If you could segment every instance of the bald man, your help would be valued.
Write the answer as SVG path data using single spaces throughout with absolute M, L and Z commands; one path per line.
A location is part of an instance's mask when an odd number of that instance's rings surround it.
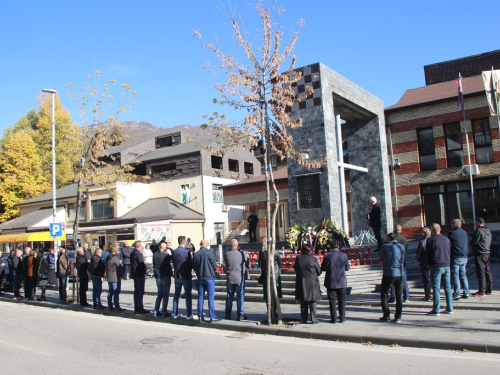
M 247 318 L 244 314 L 244 303 L 245 281 L 245 271 L 249 265 L 249 260 L 248 256 L 239 250 L 238 240 L 234 239 L 231 242 L 231 250 L 224 254 L 224 258 L 226 273 L 226 282 L 227 292 L 225 312 L 225 319 L 231 320 L 231 313 L 235 291 L 237 295 L 237 319 L 241 321 Z
M 201 320 L 204 320 L 203 316 L 204 294 L 207 289 L 208 301 L 210 320 L 208 322 L 212 323 L 219 320 L 215 313 L 214 303 L 215 291 L 215 283 L 217 266 L 215 258 L 211 251 L 208 250 L 208 241 L 204 238 L 200 243 L 200 249 L 194 254 L 193 261 L 193 267 L 198 279 L 198 315 Z
M 381 227 L 381 210 L 378 204 L 376 197 L 369 197 L 369 204 L 373 207 L 369 213 L 369 226 L 372 227 L 373 232 L 378 244 L 378 246 L 375 252 L 379 251 L 379 250 L 383 244 L 383 241 L 380 233 Z

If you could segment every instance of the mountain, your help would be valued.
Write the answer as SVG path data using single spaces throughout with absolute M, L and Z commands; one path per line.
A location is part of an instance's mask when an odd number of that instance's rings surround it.
M 180 131 L 194 139 L 200 137 L 201 134 L 205 134 L 211 130 L 203 130 L 198 126 L 192 126 L 188 124 L 184 124 L 173 127 L 165 128 L 157 127 L 147 122 L 124 121 L 120 123 L 123 126 L 121 132 L 124 138 L 124 143 L 130 143 L 150 139 L 160 135 Z

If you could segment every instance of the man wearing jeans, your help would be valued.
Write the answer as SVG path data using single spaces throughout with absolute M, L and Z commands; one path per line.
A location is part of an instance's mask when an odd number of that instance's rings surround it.
M 216 260 L 212 252 L 207 249 L 208 245 L 208 241 L 204 238 L 200 244 L 200 249 L 194 254 L 193 261 L 193 267 L 196 273 L 198 280 L 198 317 L 203 320 L 203 310 L 205 289 L 207 292 L 208 296 L 209 314 L 210 318 L 209 322 L 217 321 L 219 320 L 215 314 L 214 302 L 215 292 L 215 281 L 217 265 Z
M 378 320 L 385 321 L 390 321 L 390 310 L 388 304 L 388 297 L 390 294 L 391 288 L 394 284 L 395 289 L 396 305 L 396 310 L 394 318 L 394 323 L 400 323 L 402 316 L 403 294 L 403 276 L 405 251 L 404 246 L 396 241 L 397 233 L 389 233 L 387 237 L 388 243 L 382 246 L 379 251 L 379 258 L 383 264 L 383 274 L 380 293 L 381 301 L 381 305 L 383 312 L 383 316 Z
M 171 263 L 172 259 L 170 247 L 167 243 L 163 242 L 159 246 L 159 250 L 154 253 L 153 260 L 153 272 L 156 280 L 157 288 L 157 297 L 155 303 L 154 316 L 157 317 L 161 316 L 166 317 L 171 316 L 171 314 L 167 312 L 167 309 L 171 284 L 172 270 Z M 160 310 L 160 305 L 162 305 L 161 313 Z
M 173 307 L 174 320 L 183 317 L 179 312 L 178 304 L 182 288 L 184 289 L 186 304 L 186 312 L 188 320 L 198 320 L 198 316 L 192 314 L 192 277 L 191 273 L 192 269 L 192 257 L 190 252 L 185 247 L 187 243 L 185 236 L 179 236 L 178 239 L 179 247 L 173 251 L 173 255 L 172 258 L 174 266 L 175 288 Z
M 445 291 L 447 307 L 444 313 L 453 314 L 453 301 L 450 280 L 450 264 L 451 244 L 449 239 L 445 236 L 441 234 L 441 228 L 439 224 L 433 223 L 431 226 L 431 232 L 432 236 L 426 241 L 426 250 L 427 262 L 431 267 L 431 272 L 433 292 L 433 308 L 427 315 L 440 316 L 440 294 L 441 280 L 443 283 L 443 287 Z
M 101 257 L 102 253 L 102 249 L 97 249 L 95 253 L 92 257 L 90 266 L 91 274 L 91 278 L 93 286 L 93 291 L 92 295 L 93 301 L 93 308 L 98 310 L 105 309 L 101 302 L 102 286 L 102 279 L 105 275 L 105 265 L 103 262 Z
M 145 283 L 146 268 L 142 251 L 142 241 L 136 241 L 134 250 L 130 254 L 130 275 L 134 282 L 134 312 L 140 314 L 150 313 L 148 310 L 144 309 L 143 300 L 144 295 Z
M 115 245 L 110 248 L 110 253 L 106 260 L 106 276 L 108 283 L 108 292 L 107 296 L 108 304 L 108 309 L 111 310 L 124 311 L 125 309 L 120 307 L 119 299 L 119 295 L 121 291 L 121 278 L 123 274 L 123 267 L 117 255 L 118 253 L 118 247 L 119 246 Z
M 231 313 L 235 291 L 237 295 L 237 319 L 240 321 L 247 319 L 247 317 L 244 313 L 245 274 L 245 271 L 248 266 L 249 261 L 245 254 L 239 250 L 237 240 L 233 239 L 231 242 L 231 250 L 224 254 L 224 258 L 226 273 L 226 283 L 227 291 L 225 313 L 225 319 L 231 320 Z
M 461 227 L 462 224 L 460 219 L 454 219 L 452 222 L 452 230 L 447 234 L 451 244 L 451 277 L 453 281 L 454 290 L 453 295 L 453 300 L 458 300 L 461 298 L 465 299 L 469 297 L 468 281 L 467 279 L 466 270 L 468 251 L 468 237 L 466 232 Z M 463 295 L 460 296 L 461 289 L 459 284 L 462 284 L 463 290 Z

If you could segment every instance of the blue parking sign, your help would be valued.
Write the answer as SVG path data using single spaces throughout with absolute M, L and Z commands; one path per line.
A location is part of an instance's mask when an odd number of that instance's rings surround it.
M 63 233 L 63 227 L 62 223 L 50 223 L 50 236 L 53 237 L 61 237 Z

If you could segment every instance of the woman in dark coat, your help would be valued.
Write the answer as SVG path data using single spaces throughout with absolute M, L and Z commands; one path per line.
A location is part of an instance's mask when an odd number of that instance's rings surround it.
M 311 256 L 311 246 L 307 245 L 303 245 L 302 250 L 302 255 L 297 256 L 294 268 L 296 273 L 295 292 L 295 298 L 300 301 L 301 309 L 301 315 L 302 323 L 307 323 L 308 315 L 309 308 L 311 312 L 311 320 L 313 324 L 318 323 L 316 309 L 316 301 L 321 299 L 320 285 L 318 277 L 321 273 L 321 270 L 319 262 L 315 257 Z
M 261 270 L 261 275 L 263 275 L 263 297 L 266 301 L 267 305 L 267 283 L 268 261 L 267 240 L 265 237 L 262 241 L 262 249 L 259 254 L 258 263 Z M 274 260 L 275 276 L 276 285 L 279 299 L 282 298 L 281 273 L 282 262 L 278 252 L 275 252 Z
M 49 282 L 50 272 L 50 267 L 48 263 L 46 258 L 42 255 L 38 259 L 38 270 L 37 275 L 38 277 L 37 282 L 37 286 L 41 288 L 41 297 L 36 299 L 39 301 L 49 301 L 46 297 L 46 288 Z

